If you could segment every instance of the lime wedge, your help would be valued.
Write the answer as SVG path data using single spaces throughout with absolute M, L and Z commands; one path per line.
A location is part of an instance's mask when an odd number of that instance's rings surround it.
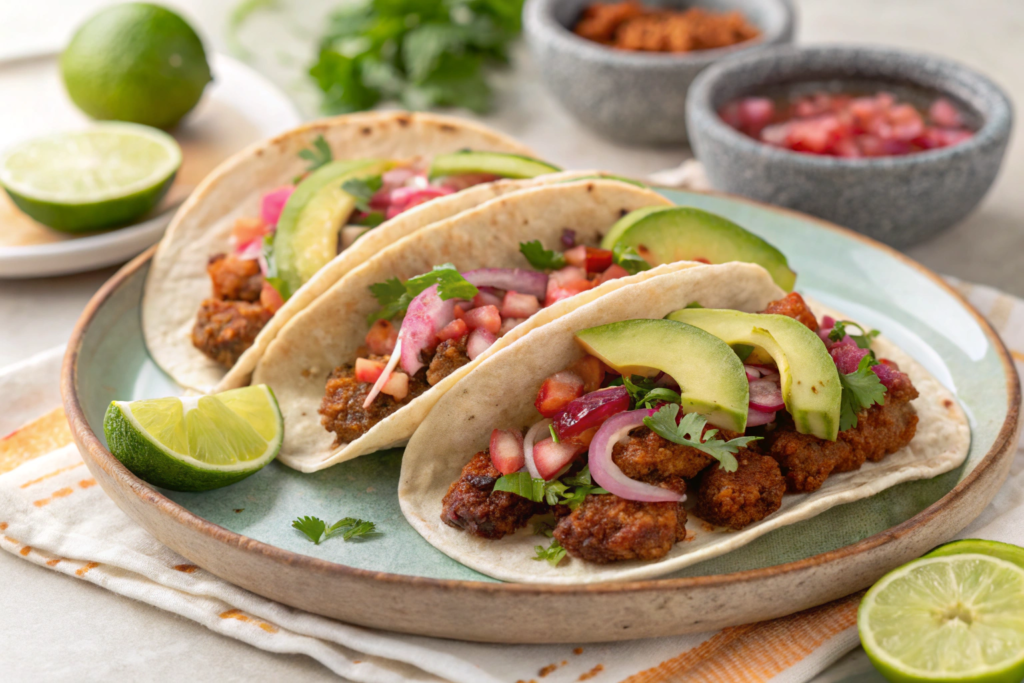
M 211 396 L 155 399 L 131 402 L 113 401 L 108 409 L 104 421 L 104 429 L 109 449 L 129 470 L 150 484 L 178 491 L 204 491 L 234 483 L 256 472 L 276 457 L 283 438 L 283 420 L 273 392 L 265 385 L 237 389 Z
M 952 682 L 1019 683 L 1024 677 L 1024 568 L 1000 558 L 978 552 L 922 558 L 890 572 L 869 590 L 859 608 L 858 625 L 861 641 L 871 661 L 888 680 L 902 682 Z
M 993 556 L 1010 562 L 1024 568 L 1024 548 L 1015 545 L 988 540 L 978 539 L 966 539 L 948 543 L 938 547 L 927 554 L 923 557 L 936 557 L 972 553 Z
M 0 183 L 17 206 L 35 220 L 58 230 L 75 233 L 102 229 L 126 224 L 151 210 L 168 190 L 181 163 L 181 151 L 174 139 L 162 131 L 144 126 L 126 123 L 103 123 L 86 130 L 61 133 L 28 141 L 16 147 L 0 160 Z

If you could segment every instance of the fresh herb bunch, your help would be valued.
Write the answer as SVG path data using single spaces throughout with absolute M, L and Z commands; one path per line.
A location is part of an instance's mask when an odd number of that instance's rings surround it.
M 370 315 L 368 319 L 369 325 L 380 319 L 388 320 L 404 312 L 415 297 L 434 284 L 438 284 L 438 294 L 442 300 L 457 299 L 471 299 L 479 293 L 478 289 L 464 278 L 451 263 L 435 266 L 430 272 L 411 278 L 403 283 L 397 278 L 392 278 L 383 282 L 373 284 L 368 288 L 381 306 L 380 310 Z
M 457 106 L 483 113 L 491 107 L 491 92 L 484 75 L 484 67 L 490 62 L 508 62 L 507 46 L 520 33 L 523 0 L 361 0 L 336 11 L 322 40 L 318 60 L 308 71 L 324 94 L 323 108 L 332 114 L 366 110 L 384 100 L 398 100 L 407 108 L 417 110 L 440 106 Z

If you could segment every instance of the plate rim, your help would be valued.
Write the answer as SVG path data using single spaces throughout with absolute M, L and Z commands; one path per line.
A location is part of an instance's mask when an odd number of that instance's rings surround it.
M 782 576 L 844 560 L 899 540 L 919 527 L 927 525 L 946 507 L 962 498 L 976 480 L 1015 454 L 1022 399 L 1021 384 L 1010 352 L 986 319 L 957 291 L 933 271 L 895 249 L 859 233 L 798 211 L 770 205 L 725 192 L 688 190 L 652 185 L 655 190 L 681 191 L 723 198 L 800 219 L 876 248 L 919 272 L 955 299 L 976 321 L 1000 358 L 1006 376 L 1007 412 L 993 445 L 971 472 L 943 497 L 909 519 L 850 545 L 787 563 L 725 574 L 578 585 L 526 584 L 459 579 L 440 579 L 357 568 L 291 551 L 239 534 L 207 520 L 173 501 L 134 475 L 105 448 L 88 423 L 78 397 L 76 383 L 79 354 L 86 333 L 100 308 L 137 271 L 151 259 L 158 245 L 153 246 L 125 265 L 104 284 L 87 304 L 70 337 L 61 370 L 61 395 L 71 430 L 85 457 L 91 460 L 142 502 L 173 521 L 218 542 L 252 554 L 261 555 L 279 564 L 312 572 L 322 576 L 368 580 L 380 583 L 440 589 L 457 589 L 481 593 L 524 593 L 533 595 L 633 593 L 744 584 Z

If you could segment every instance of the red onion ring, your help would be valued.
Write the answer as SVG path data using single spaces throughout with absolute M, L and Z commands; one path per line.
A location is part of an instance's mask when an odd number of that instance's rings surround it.
M 751 407 L 748 411 L 747 427 L 754 427 L 768 424 L 774 421 L 776 417 L 776 412 L 764 412 L 756 410 Z
M 533 479 L 540 479 L 544 478 L 540 474 L 535 464 L 533 456 L 534 444 L 539 434 L 548 434 L 548 428 L 552 421 L 548 419 L 544 419 L 535 424 L 529 429 L 524 438 L 523 448 L 526 467 Z
M 686 495 L 628 478 L 612 460 L 612 453 L 614 445 L 633 428 L 643 425 L 643 419 L 655 413 L 654 409 L 646 409 L 620 413 L 608 419 L 596 433 L 589 449 L 589 466 L 593 481 L 611 493 L 624 499 L 642 502 L 682 502 Z
M 753 410 L 762 412 L 773 413 L 785 408 L 785 404 L 783 398 L 781 388 L 775 382 L 765 379 L 757 379 L 749 382 L 750 397 L 749 400 L 749 407 Z
M 435 283 L 412 300 L 402 323 L 400 332 L 404 342 L 401 349 L 401 365 L 403 370 L 412 377 L 425 365 L 420 359 L 420 352 L 433 343 L 438 332 L 446 325 L 454 319 L 454 308 L 457 300 L 451 299 L 444 302 L 437 293 L 438 288 Z
M 506 269 L 486 268 L 473 270 L 462 273 L 464 278 L 477 287 L 486 286 L 508 291 L 512 290 L 522 294 L 530 294 L 543 301 L 546 295 L 548 275 L 542 272 L 523 269 Z

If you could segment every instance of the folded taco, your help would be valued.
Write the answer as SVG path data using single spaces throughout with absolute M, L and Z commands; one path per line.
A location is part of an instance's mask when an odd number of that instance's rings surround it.
M 596 179 L 535 187 L 501 197 L 420 230 L 384 250 L 334 283 L 322 296 L 298 314 L 279 332 L 254 370 L 252 382 L 271 385 L 284 412 L 286 431 L 279 460 L 302 471 L 314 471 L 351 458 L 405 443 L 438 397 L 486 356 L 559 316 L 622 286 L 666 270 L 702 266 L 694 262 L 667 264 L 654 269 L 632 249 L 608 250 L 597 247 L 604 234 L 637 211 L 671 205 L 664 197 L 647 189 L 613 180 Z
M 246 385 L 256 361 L 283 325 L 349 270 L 415 230 L 501 195 L 538 182 L 530 179 L 548 176 L 551 183 L 585 174 L 559 174 L 557 168 L 533 158 L 527 149 L 510 138 L 463 120 L 426 114 L 372 113 L 340 117 L 311 124 L 250 148 L 232 158 L 207 178 L 179 211 L 155 255 L 147 279 L 143 303 L 143 331 L 153 359 L 181 385 L 198 390 L 223 389 Z
M 813 516 L 833 506 L 864 498 L 903 481 L 937 476 L 962 464 L 969 446 L 969 425 L 952 395 L 917 362 L 882 337 L 778 287 L 759 265 L 731 262 L 661 274 L 605 294 L 494 353 L 441 397 L 408 444 L 402 465 L 398 497 L 407 520 L 433 545 L 463 564 L 502 580 L 569 584 L 648 578 L 663 575 L 735 549 L 772 530 Z

